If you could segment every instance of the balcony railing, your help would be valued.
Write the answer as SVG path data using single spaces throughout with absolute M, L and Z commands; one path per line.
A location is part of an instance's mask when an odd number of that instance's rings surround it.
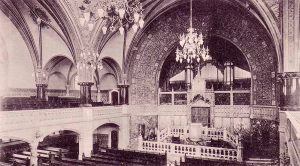
M 140 144 L 139 150 L 143 151 L 161 153 L 168 153 L 178 155 L 185 155 L 189 157 L 197 157 L 209 159 L 229 160 L 234 161 L 242 161 L 242 148 L 232 149 L 223 148 L 204 146 L 186 145 L 182 144 L 166 143 L 161 142 L 143 141 Z

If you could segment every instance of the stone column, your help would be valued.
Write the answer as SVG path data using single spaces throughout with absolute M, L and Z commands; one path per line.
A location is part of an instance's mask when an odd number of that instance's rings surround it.
M 186 86 L 188 90 L 191 89 L 192 85 L 191 84 L 193 78 L 192 67 L 191 65 L 187 65 L 185 69 L 185 76 Z
M 124 84 L 122 85 L 118 85 L 118 88 L 120 88 L 120 104 L 125 105 L 126 104 L 127 106 L 128 102 L 128 89 L 129 85 L 128 84 Z
M 97 93 L 97 102 L 101 102 L 101 93 L 99 85 L 98 84 Z
M 66 86 L 66 96 L 70 96 L 70 87 L 71 87 L 68 83 Z
M 283 96 L 285 98 L 280 101 L 285 101 L 279 105 L 286 109 L 288 110 L 286 111 L 293 110 L 300 110 L 300 72 L 287 72 L 279 74 L 279 79 L 282 79 L 282 88 L 284 93 Z
M 40 100 L 46 100 L 46 92 L 47 84 L 36 84 L 37 90 L 37 99 Z
M 142 151 L 143 149 L 143 139 L 142 135 L 139 135 L 138 138 L 138 150 Z
M 88 157 L 90 157 L 93 149 L 93 133 L 92 124 L 90 123 L 92 120 L 92 115 L 93 111 L 89 109 L 87 109 L 83 108 L 85 109 L 84 111 L 83 118 L 88 122 L 82 126 L 83 130 L 81 132 L 79 136 L 79 150 L 78 159 L 81 160 L 82 160 L 83 156 Z
M 81 85 L 80 86 L 80 105 L 84 107 L 85 106 L 92 106 L 91 103 L 92 103 L 91 94 L 91 86 L 94 84 L 91 82 L 81 82 L 77 84 Z
M 238 162 L 242 162 L 243 160 L 243 147 L 240 141 L 239 142 L 237 148 L 237 160 Z
M 91 157 L 91 153 L 93 149 L 93 137 L 92 133 L 89 135 L 80 136 L 79 141 L 79 154 L 78 159 L 81 160 L 83 159 L 83 156 L 87 157 Z
M 38 154 L 37 152 L 38 142 L 34 141 L 36 142 L 31 143 L 30 146 L 31 155 L 30 158 L 30 165 L 33 166 L 38 166 Z
M 225 65 L 224 74 L 224 81 L 227 86 L 230 86 L 231 89 L 233 84 L 234 78 L 234 66 L 232 62 L 225 62 L 224 67 Z

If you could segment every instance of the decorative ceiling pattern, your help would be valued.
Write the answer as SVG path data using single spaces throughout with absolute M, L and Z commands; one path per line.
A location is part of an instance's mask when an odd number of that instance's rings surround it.
M 280 7 L 281 3 L 280 5 L 281 1 L 279 0 L 263 0 L 266 4 L 269 9 L 276 19 L 276 20 L 279 25 L 280 15 Z
M 106 23 L 100 20 L 96 24 L 91 32 L 86 28 L 80 27 L 79 18 L 82 14 L 79 8 L 82 4 L 84 0 L 59 0 L 55 1 L 51 0 L 21 0 L 29 6 L 42 7 L 50 18 L 52 20 L 51 24 L 57 31 L 61 33 L 61 37 L 63 38 L 71 52 L 76 64 L 76 56 L 84 47 L 91 47 L 99 52 L 103 49 L 106 44 L 116 32 L 112 32 L 105 35 L 102 34 L 101 29 Z M 265 0 L 261 2 L 252 0 L 234 0 L 230 1 L 222 0 L 194 0 L 197 2 L 203 2 L 203 4 L 216 4 L 220 2 L 225 2 L 230 4 L 239 8 L 245 8 L 247 1 L 250 5 L 249 12 L 257 17 L 258 20 L 263 23 L 264 17 L 259 12 L 258 7 L 265 7 L 269 10 L 263 11 L 275 18 L 270 18 L 278 21 L 279 13 L 279 8 L 281 0 Z M 180 4 L 187 3 L 185 0 L 140 0 L 143 6 L 144 12 L 143 12 L 146 27 L 158 16 Z M 4 0 L 1 3 L 1 10 L 6 14 L 8 10 L 5 7 L 11 11 L 17 6 L 10 2 L 17 4 L 21 1 L 11 0 Z M 103 0 L 91 0 L 91 6 L 97 8 L 96 3 Z M 33 48 L 31 52 L 34 55 L 38 53 Z M 28 47 L 34 47 L 30 41 L 29 41 Z M 137 32 L 139 33 L 143 33 L 145 28 Z M 12 15 L 17 15 L 17 12 L 11 12 Z M 28 37 L 23 40 L 31 40 Z M 9 16 L 13 18 L 18 16 Z M 16 25 L 17 29 L 20 25 Z M 9 4 L 7 6 L 3 3 Z M 129 0 L 130 4 L 131 0 Z

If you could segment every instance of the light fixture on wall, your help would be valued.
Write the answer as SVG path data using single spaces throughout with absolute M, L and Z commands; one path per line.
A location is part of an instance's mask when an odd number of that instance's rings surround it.
M 199 64 L 202 59 L 204 61 L 211 60 L 211 55 L 210 57 L 209 52 L 208 45 L 205 49 L 203 37 L 202 32 L 198 35 L 194 28 L 192 26 L 192 0 L 190 0 L 190 26 L 187 30 L 187 34 L 184 34 L 180 35 L 179 39 L 180 49 L 179 46 L 176 50 L 176 61 L 182 63 L 184 59 L 189 64 L 193 63 L 193 60 L 196 60 Z
M 142 5 L 139 0 L 133 0 L 129 2 L 126 0 L 83 0 L 83 4 L 79 7 L 82 12 L 82 15 L 79 20 L 81 26 L 87 26 L 90 31 L 92 31 L 97 20 L 101 19 L 106 20 L 110 23 L 109 27 L 103 25 L 102 30 L 103 34 L 106 34 L 108 29 L 111 31 L 115 31 L 119 26 L 119 31 L 122 35 L 124 32 L 125 25 L 132 25 L 133 30 L 136 32 L 139 27 L 141 28 L 144 26 L 144 22 L 142 12 L 143 12 Z
M 103 69 L 102 59 L 100 57 L 99 53 L 94 52 L 89 50 L 83 50 L 80 54 L 78 59 L 77 66 L 78 74 L 82 77 L 79 77 L 79 82 L 93 82 L 93 78 L 95 70 L 99 70 Z

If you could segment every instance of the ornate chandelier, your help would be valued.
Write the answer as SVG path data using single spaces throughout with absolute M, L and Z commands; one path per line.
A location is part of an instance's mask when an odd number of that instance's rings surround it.
M 103 34 L 106 34 L 108 29 L 113 32 L 119 27 L 119 31 L 122 35 L 124 32 L 124 26 L 133 24 L 132 27 L 135 33 L 140 26 L 141 29 L 144 25 L 144 22 L 142 14 L 143 10 L 142 5 L 138 0 L 133 0 L 129 3 L 125 0 L 94 0 L 92 3 L 92 0 L 83 0 L 83 5 L 79 7 L 82 10 L 83 16 L 79 18 L 81 26 L 87 25 L 90 31 L 93 29 L 95 22 L 99 19 L 107 20 L 110 24 L 109 27 L 105 26 L 102 27 Z
M 207 46 L 205 49 L 202 32 L 198 35 L 194 28 L 192 26 L 192 0 L 190 0 L 190 26 L 187 30 L 188 34 L 183 34 L 179 36 L 180 41 L 179 43 L 181 48 L 177 47 L 176 52 L 176 61 L 182 63 L 184 59 L 189 64 L 191 64 L 195 59 L 198 63 L 202 60 L 204 61 L 211 60 L 211 56 L 209 54 L 209 50 Z
M 83 81 L 93 82 L 93 79 L 94 71 L 98 69 L 100 70 L 103 69 L 102 59 L 100 57 L 99 53 L 94 52 L 87 50 L 83 50 L 80 54 L 78 60 L 77 67 L 79 74 L 82 78 L 79 78 L 79 82 L 85 82 Z M 93 74 L 90 74 L 91 73 Z

